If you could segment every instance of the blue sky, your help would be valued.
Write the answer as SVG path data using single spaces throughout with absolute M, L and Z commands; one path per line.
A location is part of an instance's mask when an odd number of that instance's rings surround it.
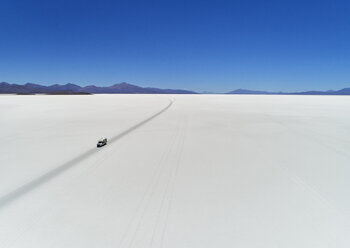
M 262 90 L 285 91 L 341 89 L 350 85 L 350 1 L 345 0 L 289 1 L 254 0 L 224 1 L 185 1 L 181 0 L 173 1 L 87 1 L 34 1 L 2 0 L 0 4 L 0 80 L 12 83 L 23 83 L 30 82 L 43 84 L 66 83 L 106 85 L 122 82 L 127 82 L 143 86 L 188 89 L 202 91 L 224 92 L 239 88 Z

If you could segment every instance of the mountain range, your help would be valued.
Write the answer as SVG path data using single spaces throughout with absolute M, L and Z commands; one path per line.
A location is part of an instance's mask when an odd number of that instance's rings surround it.
M 104 87 L 92 85 L 87 86 L 83 87 L 73 84 L 66 84 L 64 85 L 56 84 L 48 86 L 39 85 L 39 84 L 28 83 L 23 85 L 15 84 L 10 84 L 3 81 L 0 85 L 0 94 L 60 94 L 58 93 L 73 94 L 90 93 L 97 94 L 101 93 L 108 94 L 167 94 L 196 94 L 196 92 L 185 90 L 175 89 L 163 89 L 146 87 L 146 88 L 126 83 L 125 82 Z
M 146 87 L 142 87 L 126 83 L 125 82 L 112 85 L 113 86 L 99 86 L 91 85 L 82 87 L 75 84 L 56 84 L 48 86 L 30 83 L 27 83 L 23 85 L 17 84 L 10 84 L 3 81 L 0 85 L 0 94 L 103 94 L 173 94 L 199 94 L 196 92 L 187 90 L 175 89 L 165 89 Z M 287 92 L 276 92 L 260 91 L 244 89 L 239 89 L 225 93 L 226 94 L 250 94 L 283 95 L 350 95 L 350 88 L 345 88 L 340 90 L 318 91 L 310 91 L 286 93 Z M 211 92 L 204 92 L 201 94 L 216 94 Z
M 275 95 L 350 95 L 350 88 L 345 88 L 340 90 L 334 91 L 335 90 L 321 91 L 314 91 L 294 92 L 289 93 L 285 92 L 277 92 L 259 91 L 243 89 L 239 89 L 226 93 L 227 94 L 251 94 L 258 95 L 256 94 Z

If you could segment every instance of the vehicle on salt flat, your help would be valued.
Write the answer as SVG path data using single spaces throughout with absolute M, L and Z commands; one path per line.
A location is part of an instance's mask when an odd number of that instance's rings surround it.
M 97 143 L 97 147 L 101 147 L 107 144 L 107 138 L 102 138 L 100 139 L 99 139 Z

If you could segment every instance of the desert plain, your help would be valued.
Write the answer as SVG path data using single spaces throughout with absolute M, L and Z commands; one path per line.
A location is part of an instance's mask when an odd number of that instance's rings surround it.
M 243 248 L 295 248 L 326 247 L 349 248 L 350 242 L 350 96 L 236 95 L 122 95 L 96 95 L 62 96 L 30 95 L 26 96 L 0 95 L 0 247 L 27 248 L 49 247 L 100 248 L 111 247 L 126 248 L 147 247 L 186 248 L 238 247 Z M 107 146 L 96 148 L 96 142 L 101 136 L 109 139 Z

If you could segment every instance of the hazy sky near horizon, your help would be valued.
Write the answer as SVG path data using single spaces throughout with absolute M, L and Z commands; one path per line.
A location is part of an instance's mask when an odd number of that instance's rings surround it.
M 6 81 L 10 83 L 24 83 L 28 82 L 44 84 L 65 83 L 108 85 L 121 82 L 126 82 L 144 86 L 186 89 L 205 91 L 224 92 L 239 88 L 276 91 L 323 90 L 350 87 L 350 0 L 300 0 L 286 1 L 277 0 L 187 1 L 183 0 L 171 1 L 108 1 L 104 0 L 96 1 L 80 0 L 33 1 L 1 0 L 0 5 L 0 81 Z

